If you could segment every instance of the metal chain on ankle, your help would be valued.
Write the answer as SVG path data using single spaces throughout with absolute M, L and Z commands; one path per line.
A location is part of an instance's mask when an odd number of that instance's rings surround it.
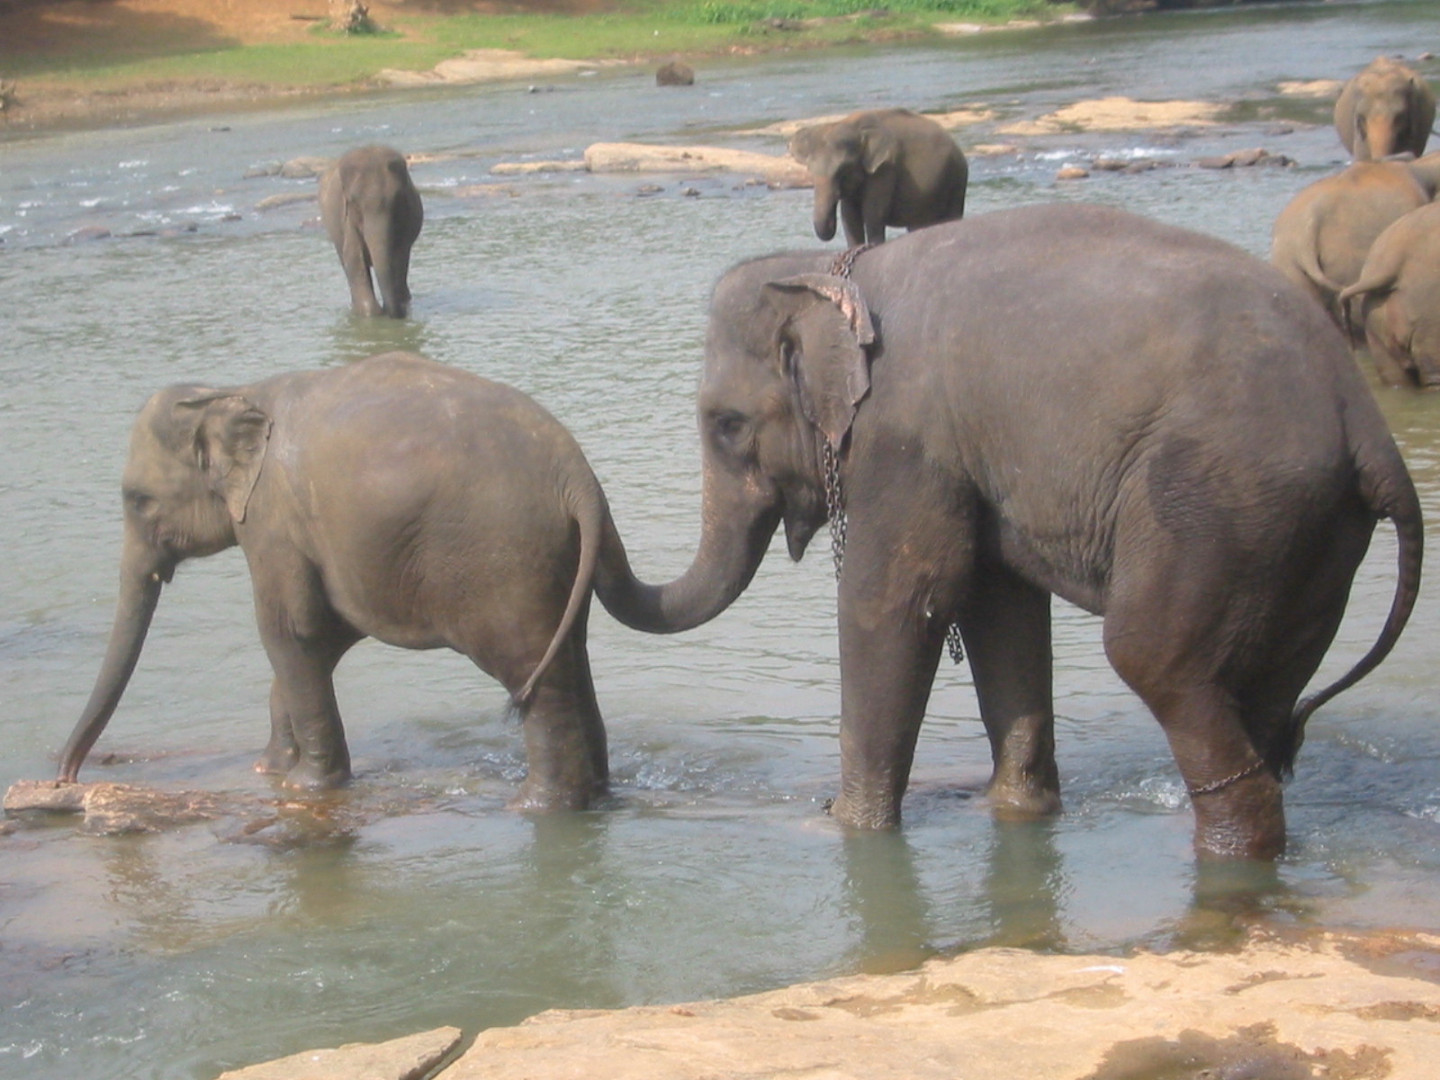
M 821 454 L 826 506 L 830 529 L 832 553 L 836 579 L 840 579 L 846 543 L 846 519 L 843 492 L 839 469 L 839 456 L 828 439 L 821 435 Z
M 951 622 L 946 630 L 946 643 L 949 654 L 954 664 L 960 664 L 965 658 L 963 643 L 958 623 Z
M 1263 759 L 1243 769 L 1222 779 L 1197 787 L 1187 787 L 1187 792 L 1192 799 L 1196 797 L 1216 793 L 1238 782 L 1258 773 L 1267 767 Z

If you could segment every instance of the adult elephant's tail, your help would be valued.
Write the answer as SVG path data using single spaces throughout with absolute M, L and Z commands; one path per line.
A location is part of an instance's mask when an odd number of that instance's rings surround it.
M 1396 449 L 1391 442 L 1383 454 L 1365 454 L 1359 461 L 1361 493 L 1367 507 L 1377 518 L 1388 518 L 1395 524 L 1398 543 L 1398 575 L 1390 611 L 1377 639 L 1365 656 L 1341 678 L 1300 702 L 1292 713 L 1286 758 L 1281 765 L 1286 776 L 1293 771 L 1295 757 L 1303 741 L 1306 723 L 1317 709 L 1362 679 L 1378 666 L 1392 650 L 1409 620 L 1419 592 L 1423 557 L 1423 519 L 1418 495 Z

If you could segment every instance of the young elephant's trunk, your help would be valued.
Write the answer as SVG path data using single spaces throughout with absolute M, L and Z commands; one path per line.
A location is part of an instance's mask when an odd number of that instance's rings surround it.
M 150 552 L 142 550 L 140 545 L 127 541 L 121 576 L 121 589 L 104 660 L 89 699 L 61 756 L 58 779 L 63 782 L 75 782 L 81 765 L 104 729 L 123 694 L 140 655 L 164 582 L 169 579 L 170 568 L 161 566 Z

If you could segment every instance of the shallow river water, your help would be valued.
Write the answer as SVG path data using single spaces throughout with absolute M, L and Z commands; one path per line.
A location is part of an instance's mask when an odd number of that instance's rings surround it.
M 821 811 L 838 778 L 834 585 L 822 545 L 796 566 L 778 543 L 746 595 L 715 623 L 677 638 L 643 638 L 594 609 L 591 657 L 611 740 L 614 799 L 594 813 L 529 818 L 503 809 L 524 765 L 502 691 L 459 657 L 362 644 L 342 664 L 337 683 L 359 779 L 350 790 L 263 828 L 244 816 L 142 836 L 90 836 L 72 818 L 24 819 L 0 843 L 0 1075 L 196 1078 L 312 1047 L 391 1037 L 446 1023 L 472 1033 L 553 1007 L 609 1007 L 737 994 L 840 973 L 905 968 L 932 954 L 999 943 L 1063 950 L 1222 945 L 1249 925 L 1440 928 L 1440 749 L 1437 586 L 1427 583 L 1408 633 L 1384 667 L 1315 716 L 1288 797 L 1291 848 L 1273 875 L 1202 876 L 1191 855 L 1189 806 L 1158 727 L 1104 663 L 1096 619 L 1057 605 L 1056 687 L 1064 814 L 1041 825 L 995 823 L 980 796 L 989 758 L 966 669 L 945 665 L 937 681 L 900 833 L 847 837 Z M 1421 2 L 1303 5 L 998 32 L 938 46 L 779 54 L 702 64 L 696 88 L 658 91 L 648 69 L 613 70 L 547 82 L 418 92 L 0 144 L 0 663 L 1 783 L 47 777 L 90 688 L 111 619 L 119 535 L 118 481 L 132 413 L 154 388 L 189 378 L 227 385 L 403 346 L 513 384 L 533 394 L 575 432 L 607 490 L 639 573 L 666 580 L 687 566 L 698 531 L 699 465 L 693 406 L 708 289 L 733 260 L 782 247 L 812 247 L 808 191 L 771 191 L 734 177 L 492 176 L 496 162 L 576 157 L 590 141 L 636 139 L 783 151 L 780 139 L 738 133 L 779 121 L 895 103 L 932 111 L 986 104 L 999 118 L 957 134 L 963 145 L 1013 141 L 1017 152 L 973 158 L 970 213 L 1056 198 L 1112 203 L 1220 235 L 1263 257 L 1272 218 L 1297 189 L 1343 164 L 1324 102 L 1281 97 L 1280 81 L 1346 77 L 1376 55 L 1440 49 L 1440 7 Z M 255 633 L 244 558 L 236 551 L 184 565 L 165 594 L 137 673 L 83 778 L 275 796 L 248 767 L 266 739 L 269 672 Z M 272 164 L 376 140 L 439 158 L 414 170 L 428 213 L 413 265 L 414 318 L 402 323 L 352 319 L 340 270 L 306 200 L 259 211 L 269 196 L 313 193 L 314 182 L 267 175 Z M 1007 138 L 994 129 L 1080 100 L 1113 95 L 1241 103 L 1220 125 L 1180 132 Z M 1394 534 L 1380 527 L 1321 679 L 1342 672 L 1374 639 L 1394 588 Z M 1440 398 L 1376 388 L 1432 518 L 1440 507 Z M 1176 166 L 1057 184 L 1063 163 L 1129 155 Z M 1294 168 L 1195 169 L 1196 158 L 1257 145 L 1295 159 Z

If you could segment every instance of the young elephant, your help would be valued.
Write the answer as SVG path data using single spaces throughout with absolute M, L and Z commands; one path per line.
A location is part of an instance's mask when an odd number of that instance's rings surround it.
M 1354 163 L 1339 172 L 1316 181 L 1299 191 L 1278 215 L 1272 229 L 1271 262 L 1292 281 L 1312 296 L 1342 329 L 1351 325 L 1338 296 L 1358 278 L 1371 245 L 1386 227 L 1406 213 L 1429 202 L 1434 193 L 1432 167 L 1422 167 L 1421 162 L 1367 161 Z
M 808 168 L 814 180 L 814 229 L 819 240 L 830 241 L 836 233 L 837 205 L 849 247 L 883 242 L 887 225 L 914 229 L 963 216 L 969 165 L 954 139 L 935 121 L 902 108 L 857 112 L 841 120 L 800 129 L 789 142 L 790 154 Z
M 598 557 L 629 572 L 603 493 L 576 441 L 553 417 L 521 392 L 413 354 L 391 353 L 341 367 L 280 375 L 255 384 L 224 389 L 179 384 L 154 394 L 136 419 L 123 478 L 124 530 L 119 601 L 104 663 L 60 762 L 59 779 L 72 782 L 120 700 L 139 655 L 162 588 L 181 561 L 240 545 L 250 566 L 259 633 L 273 668 L 270 742 L 255 767 L 299 789 L 341 785 L 352 773 L 331 675 L 345 652 L 365 636 L 415 650 L 447 646 L 463 654 L 509 689 L 522 717 L 529 773 L 515 804 L 535 808 L 583 808 L 607 787 L 606 740 L 586 654 L 586 619 Z
M 423 206 L 402 154 L 386 146 L 366 146 L 348 151 L 320 177 L 319 190 L 321 217 L 348 279 L 353 312 L 364 316 L 385 315 L 401 319 L 408 314 L 411 296 L 408 284 L 410 253 L 423 225 Z M 376 283 L 384 303 L 376 299 Z
M 638 629 L 670 633 L 714 618 L 748 585 L 781 522 L 796 560 L 828 517 L 843 559 L 838 585 L 841 785 L 831 813 L 850 827 L 896 825 L 934 675 L 947 640 L 963 640 L 994 761 L 991 802 L 1013 813 L 1053 813 L 1060 801 L 1054 749 L 1050 607 L 1053 594 L 1102 617 L 1106 657 L 1160 721 L 1193 804 L 1197 849 L 1225 856 L 1274 857 L 1285 847 L 1281 778 L 1291 766 L 1310 712 L 1375 667 L 1397 641 L 1418 596 L 1422 539 L 1420 503 L 1397 447 L 1342 338 L 1313 304 L 1264 263 L 1218 240 L 1104 207 L 1075 204 L 1018 208 L 924 229 L 852 259 L 805 251 L 752 259 L 727 272 L 714 289 L 698 403 L 703 459 L 702 539 L 691 568 L 637 610 L 609 610 Z M 1399 574 L 1390 614 L 1373 647 L 1343 677 L 1296 705 L 1341 622 L 1352 579 L 1381 516 L 1397 526 Z
M 1436 114 L 1436 97 L 1428 83 L 1406 64 L 1381 55 L 1344 85 L 1334 108 L 1334 123 L 1341 141 L 1356 161 L 1371 161 L 1402 153 L 1423 154 Z
M 1389 385 L 1428 388 L 1440 387 L 1440 203 L 1433 203 L 1405 214 L 1387 228 L 1373 244 L 1357 281 L 1340 294 L 1342 303 L 1358 298 L 1358 319 L 1381 379 Z

